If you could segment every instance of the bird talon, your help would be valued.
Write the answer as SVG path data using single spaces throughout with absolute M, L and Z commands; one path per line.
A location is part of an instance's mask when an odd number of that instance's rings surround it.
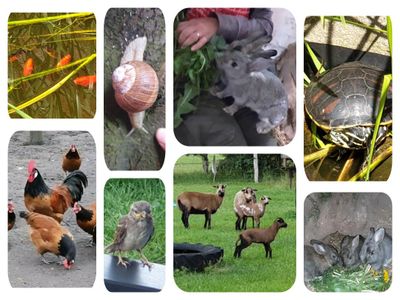
M 58 261 L 49 261 L 45 259 L 43 255 L 41 257 L 41 261 L 45 264 L 47 265 L 55 263 L 58 263 Z
M 140 250 L 139 253 L 141 257 L 142 267 L 143 267 L 147 266 L 149 270 L 150 271 L 151 271 L 152 265 L 147 259 L 141 252 Z
M 92 247 L 96 246 L 96 244 L 92 238 L 85 246 L 86 247 Z
M 124 259 L 120 256 L 118 256 L 118 260 L 117 265 L 118 265 L 122 264 L 126 269 L 129 264 L 129 261 L 122 260 Z
M 42 257 L 41 261 L 45 264 L 48 265 L 51 263 Z
M 147 261 L 145 262 L 146 261 L 142 261 L 142 266 L 143 268 L 147 266 L 149 271 L 151 271 L 152 267 L 152 264 Z

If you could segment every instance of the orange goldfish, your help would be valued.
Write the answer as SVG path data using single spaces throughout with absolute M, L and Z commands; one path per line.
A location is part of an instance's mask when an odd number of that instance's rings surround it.
M 16 52 L 13 55 L 9 56 L 8 61 L 11 63 L 18 61 L 22 54 L 26 53 L 25 52 L 24 50 L 20 50 Z
M 8 58 L 8 60 L 11 64 L 12 63 L 18 60 L 19 59 L 19 55 L 17 54 L 15 55 L 13 55 Z
M 73 82 L 77 85 L 84 86 L 82 87 L 87 87 L 95 83 L 96 83 L 96 75 L 89 75 L 87 76 L 81 76 L 74 79 Z
M 62 58 L 57 64 L 57 68 L 58 67 L 64 66 L 70 63 L 71 59 L 71 55 L 69 54 L 68 54 Z
M 28 58 L 25 63 L 23 69 L 23 76 L 26 76 L 24 77 L 31 75 L 33 73 L 34 65 L 33 60 L 32 58 Z

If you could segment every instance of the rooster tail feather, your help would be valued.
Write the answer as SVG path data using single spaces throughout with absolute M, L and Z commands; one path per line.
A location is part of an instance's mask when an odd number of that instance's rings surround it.
M 83 193 L 84 188 L 86 188 L 88 184 L 88 181 L 86 176 L 82 171 L 76 170 L 68 174 L 68 176 L 64 179 L 63 184 L 67 187 L 71 194 L 73 201 L 73 202 L 80 201 Z

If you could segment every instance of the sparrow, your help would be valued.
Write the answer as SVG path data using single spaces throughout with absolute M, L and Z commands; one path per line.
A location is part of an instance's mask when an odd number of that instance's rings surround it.
M 142 264 L 150 269 L 151 265 L 142 252 L 142 250 L 147 244 L 153 235 L 154 231 L 154 227 L 151 212 L 151 205 L 146 201 L 137 201 L 132 204 L 129 213 L 121 217 L 117 226 L 113 243 L 105 248 L 106 253 L 118 253 L 118 261 L 117 265 L 122 264 L 126 269 L 129 262 L 122 259 L 121 253 L 126 251 L 135 250 L 139 253 Z

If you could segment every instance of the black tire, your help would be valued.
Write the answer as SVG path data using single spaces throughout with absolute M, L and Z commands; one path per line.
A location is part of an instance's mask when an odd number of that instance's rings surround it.
M 210 245 L 197 244 L 181 243 L 174 243 L 174 269 L 181 269 L 183 268 L 192 271 L 198 272 L 203 271 L 205 267 L 209 266 L 218 262 L 222 259 L 224 250 L 221 248 Z

